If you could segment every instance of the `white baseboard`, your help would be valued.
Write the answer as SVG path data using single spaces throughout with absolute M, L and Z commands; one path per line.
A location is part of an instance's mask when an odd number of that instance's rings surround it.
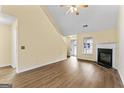
M 118 72 L 122 81 L 122 82 L 124 86 L 124 79 L 122 75 L 120 70 L 118 68 Z
M 11 66 L 11 64 L 0 64 L 0 68 L 1 67 Z
M 48 62 L 44 64 L 39 65 L 35 65 L 35 66 L 24 69 L 16 69 L 16 73 L 20 73 L 31 70 L 37 68 L 45 66 L 51 64 L 55 63 L 60 62 L 67 59 L 67 58 L 64 59 L 52 62 Z
M 13 68 L 17 68 L 15 66 L 11 64 L 12 69 Z

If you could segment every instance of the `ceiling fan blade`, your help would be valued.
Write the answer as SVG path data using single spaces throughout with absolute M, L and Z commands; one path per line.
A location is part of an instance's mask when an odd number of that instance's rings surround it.
M 71 9 L 69 8 L 66 13 L 67 14 L 69 14 L 71 11 Z
M 68 7 L 68 8 L 72 6 L 70 5 L 60 5 L 60 7 Z
M 60 7 L 64 7 L 66 5 L 60 5 Z
M 84 7 L 88 7 L 88 5 L 80 5 L 78 6 L 83 8 Z

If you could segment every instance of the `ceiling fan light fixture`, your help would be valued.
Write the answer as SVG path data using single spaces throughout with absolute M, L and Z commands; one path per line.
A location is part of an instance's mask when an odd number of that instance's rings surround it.
M 87 5 L 60 5 L 60 7 L 65 7 L 63 6 L 68 7 L 68 9 L 66 13 L 66 14 L 71 13 L 75 13 L 76 15 L 80 15 L 79 14 L 78 10 L 81 8 L 84 8 L 89 6 Z
M 75 7 L 74 10 L 75 11 L 79 10 Z
M 76 12 L 76 15 L 79 15 L 79 12 Z

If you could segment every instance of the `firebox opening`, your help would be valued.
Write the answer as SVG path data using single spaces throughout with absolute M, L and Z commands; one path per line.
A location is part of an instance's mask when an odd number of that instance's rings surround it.
M 98 48 L 98 64 L 108 68 L 112 68 L 112 49 L 108 49 Z

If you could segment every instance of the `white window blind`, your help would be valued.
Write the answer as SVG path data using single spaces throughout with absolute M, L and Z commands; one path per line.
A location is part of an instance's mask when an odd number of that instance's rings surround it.
M 88 38 L 84 38 L 83 45 L 83 54 L 92 54 L 93 52 L 93 39 L 90 37 L 86 37 Z

